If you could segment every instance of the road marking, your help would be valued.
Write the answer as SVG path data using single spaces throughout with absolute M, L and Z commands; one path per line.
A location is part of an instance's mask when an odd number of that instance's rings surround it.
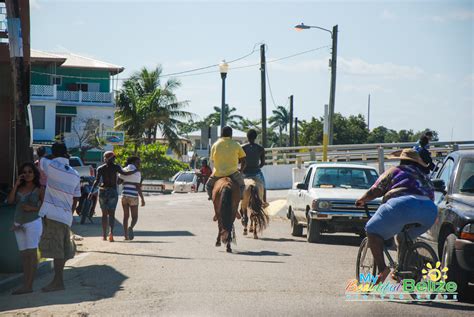
M 267 214 L 271 216 L 275 216 L 277 214 L 286 207 L 287 201 L 286 199 L 281 199 L 277 200 L 270 202 L 270 206 L 266 209 Z

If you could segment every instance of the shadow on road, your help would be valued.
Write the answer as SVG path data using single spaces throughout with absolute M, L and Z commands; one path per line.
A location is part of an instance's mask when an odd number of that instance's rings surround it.
M 41 288 L 47 285 L 52 277 L 50 273 L 47 278 L 41 280 L 41 284 L 36 281 L 33 293 L 17 296 L 13 296 L 8 293 L 0 298 L 0 311 L 6 311 L 27 308 L 34 308 L 38 313 L 43 306 L 71 304 L 79 303 L 89 301 L 95 301 L 107 298 L 113 298 L 118 291 L 122 290 L 122 284 L 128 277 L 120 273 L 110 266 L 106 265 L 92 265 L 83 267 L 66 269 L 64 274 L 66 290 L 62 291 L 47 293 L 41 292 Z
M 161 256 L 153 254 L 142 254 L 126 253 L 107 251 L 102 251 L 88 250 L 84 252 L 87 253 L 96 253 L 109 254 L 116 255 L 131 256 L 146 257 L 159 258 L 164 259 L 183 260 L 192 260 L 191 258 L 177 257 L 165 256 Z M 79 251 L 78 251 L 78 253 L 84 253 Z
M 461 300 L 458 302 L 439 302 L 441 301 L 425 303 L 411 302 L 396 302 L 404 305 L 415 305 L 428 307 L 446 309 L 450 310 L 467 311 L 474 311 L 474 306 L 471 304 L 474 304 L 474 286 L 470 286 L 468 293 L 469 294 L 468 298 Z
M 280 242 L 301 242 L 305 243 L 307 241 L 303 240 L 300 240 L 284 238 L 275 239 L 273 238 L 258 238 L 263 241 Z
M 188 231 L 138 231 L 138 230 L 134 232 L 135 237 L 136 236 L 147 236 L 168 237 L 187 237 L 194 236 L 194 234 Z
M 273 251 L 269 251 L 264 250 L 256 252 L 254 251 L 235 251 L 231 254 L 241 255 L 252 256 L 291 256 L 291 254 L 283 253 Z
M 322 235 L 319 244 L 336 245 L 355 246 L 359 247 L 362 240 L 363 239 L 357 236 L 350 236 L 328 235 Z

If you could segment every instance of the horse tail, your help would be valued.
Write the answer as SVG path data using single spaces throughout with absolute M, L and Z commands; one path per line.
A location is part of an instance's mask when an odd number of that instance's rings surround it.
M 227 231 L 228 235 L 228 239 L 232 240 L 233 218 L 232 220 L 232 188 L 228 187 L 224 187 L 222 190 L 222 196 L 220 212 L 221 213 L 223 229 Z M 229 241 L 223 241 L 225 243 Z
M 259 195 L 259 191 L 256 185 L 251 184 L 253 185 L 250 185 L 250 194 L 249 205 L 253 215 L 256 222 L 257 227 L 258 231 L 263 231 L 261 230 L 265 229 L 269 222 L 269 218 L 265 211 L 263 207 L 263 203 Z

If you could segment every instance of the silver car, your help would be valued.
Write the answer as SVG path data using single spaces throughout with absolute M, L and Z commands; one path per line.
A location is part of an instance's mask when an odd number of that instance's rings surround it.
M 174 193 L 186 193 L 193 192 L 196 190 L 197 182 L 197 176 L 195 172 L 193 171 L 187 171 L 180 173 L 175 179 L 173 189 Z

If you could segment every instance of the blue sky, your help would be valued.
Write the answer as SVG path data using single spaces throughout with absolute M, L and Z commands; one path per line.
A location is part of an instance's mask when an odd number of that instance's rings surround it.
M 267 46 L 267 61 L 319 47 L 331 46 L 330 33 L 314 29 L 297 32 L 291 27 L 301 22 L 330 29 L 334 24 L 339 24 L 338 63 L 335 109 L 345 115 L 367 113 L 367 95 L 371 94 L 371 128 L 381 125 L 394 129 L 410 129 L 419 130 L 429 127 L 438 131 L 442 140 L 474 140 L 474 63 L 473 59 L 474 25 L 474 1 L 202 1 L 73 1 L 31 0 L 31 42 L 33 48 L 53 52 L 72 52 L 120 65 L 127 68 L 119 77 L 126 77 L 143 66 L 152 67 L 161 64 L 166 74 L 219 63 L 222 59 L 231 60 L 248 54 L 257 43 L 264 42 Z M 329 47 L 317 51 L 268 64 L 268 71 L 274 103 L 267 87 L 267 106 L 269 113 L 278 105 L 286 105 L 290 94 L 294 94 L 295 115 L 302 119 L 322 116 L 324 104 L 328 103 L 330 74 L 328 66 Z M 234 69 L 259 62 L 258 49 L 253 55 L 230 65 L 227 83 L 227 102 L 238 109 L 239 114 L 253 119 L 260 118 L 260 74 L 258 66 Z M 203 117 L 212 112 L 212 107 L 220 105 L 221 80 L 217 68 L 214 73 L 197 76 L 179 77 L 183 85 L 176 93 L 180 100 L 190 100 L 189 110 Z

